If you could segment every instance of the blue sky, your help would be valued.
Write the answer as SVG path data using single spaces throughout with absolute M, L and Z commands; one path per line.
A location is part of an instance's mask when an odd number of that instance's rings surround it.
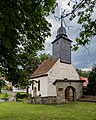
M 86 48 L 81 46 L 76 52 L 72 52 L 72 63 L 75 67 L 76 68 L 84 69 L 85 68 L 90 69 L 92 67 L 93 63 L 96 63 L 96 37 L 94 38 L 93 39 L 90 44 L 91 45 L 86 47 L 88 47 L 88 51 Z M 46 38 L 45 46 L 45 50 L 41 52 L 45 53 L 49 53 L 52 54 L 52 48 L 51 43 L 56 37 L 58 28 L 60 27 L 60 21 L 55 19 L 54 15 L 51 14 L 51 15 L 47 17 L 47 20 L 52 24 L 51 33 L 51 37 Z M 67 34 L 69 38 L 74 42 L 72 43 L 75 43 L 75 39 L 78 35 L 79 34 L 79 30 L 76 29 L 80 28 L 80 24 L 79 26 L 76 22 L 77 22 L 77 19 L 75 19 L 71 22 L 67 19 L 65 20 L 67 25 L 69 26 L 73 26 L 71 27 L 69 27 L 69 29 L 66 27 Z M 68 0 L 60 0 L 56 1 L 58 2 L 58 8 L 56 10 L 55 15 L 59 17 L 60 17 L 61 12 L 61 8 L 66 9 L 67 9 L 69 12 L 71 8 L 69 7 L 67 7 Z M 95 13 L 94 16 L 96 19 L 96 15 Z M 96 11 L 94 12 L 96 13 Z

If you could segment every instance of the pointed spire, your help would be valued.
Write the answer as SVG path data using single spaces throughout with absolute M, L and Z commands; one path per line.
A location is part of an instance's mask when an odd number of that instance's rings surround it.
M 61 20 L 61 25 L 57 31 L 57 36 L 56 37 L 60 36 L 61 35 L 66 35 L 66 30 L 64 26 L 63 28 L 63 23 L 64 17 L 63 16 L 63 12 L 61 12 L 61 18 L 58 19 Z

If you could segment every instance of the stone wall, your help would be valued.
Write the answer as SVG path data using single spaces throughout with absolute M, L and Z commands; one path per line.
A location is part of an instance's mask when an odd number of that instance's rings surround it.
M 51 96 L 45 97 L 37 96 L 35 97 L 31 97 L 28 99 L 28 103 L 31 104 L 56 104 L 57 103 L 57 99 L 56 96 Z
M 73 100 L 77 100 L 81 98 L 83 94 L 83 84 L 82 86 L 83 82 L 71 82 L 65 81 L 67 82 L 58 82 L 56 83 L 56 87 L 57 95 L 59 99 L 56 101 L 61 102 L 61 101 L 64 102 L 65 100 L 65 91 L 67 87 L 73 87 L 75 90 L 75 99 Z M 62 91 L 57 90 L 59 89 L 62 88 Z M 60 98 L 61 98 L 61 99 L 60 100 Z

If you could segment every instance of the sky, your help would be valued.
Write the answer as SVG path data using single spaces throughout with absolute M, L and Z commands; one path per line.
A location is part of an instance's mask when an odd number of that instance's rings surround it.
M 84 69 L 91 70 L 89 69 L 93 67 L 92 66 L 95 62 L 96 64 L 96 36 L 94 39 L 93 37 L 93 41 L 89 44 L 91 45 L 86 47 L 88 47 L 88 50 L 84 47 L 81 46 L 76 52 L 71 52 L 72 54 L 71 53 L 72 59 L 72 64 L 73 64 L 75 68 Z M 51 33 L 51 37 L 46 38 L 45 46 L 45 50 L 41 52 L 44 53 L 48 53 L 52 54 L 52 47 L 51 43 L 54 39 L 55 40 L 57 33 L 57 31 L 60 26 L 60 22 L 57 18 L 56 20 L 53 14 L 51 14 L 51 15 L 47 17 L 47 20 L 52 24 Z M 78 28 L 81 26 L 76 23 L 77 21 L 77 19 L 74 19 L 72 22 L 67 19 L 65 19 L 67 25 L 70 26 L 69 29 L 66 27 L 66 30 L 68 38 L 72 40 L 74 42 L 71 44 L 75 43 L 75 38 L 78 36 L 79 32 Z M 70 11 L 71 9 L 68 5 L 67 7 L 68 1 L 69 0 L 57 0 L 58 4 L 58 8 L 56 8 L 55 15 L 55 16 L 60 17 L 61 15 L 61 11 L 65 9 L 67 9 L 67 11 Z M 96 13 L 95 16 L 93 17 L 96 17 Z

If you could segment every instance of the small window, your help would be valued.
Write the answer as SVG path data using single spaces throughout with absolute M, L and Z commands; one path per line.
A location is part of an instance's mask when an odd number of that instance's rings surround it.
M 40 79 L 38 82 L 38 91 L 40 91 Z
M 58 88 L 59 91 L 63 91 L 63 88 Z
M 68 78 L 64 78 L 64 80 L 68 80 Z

